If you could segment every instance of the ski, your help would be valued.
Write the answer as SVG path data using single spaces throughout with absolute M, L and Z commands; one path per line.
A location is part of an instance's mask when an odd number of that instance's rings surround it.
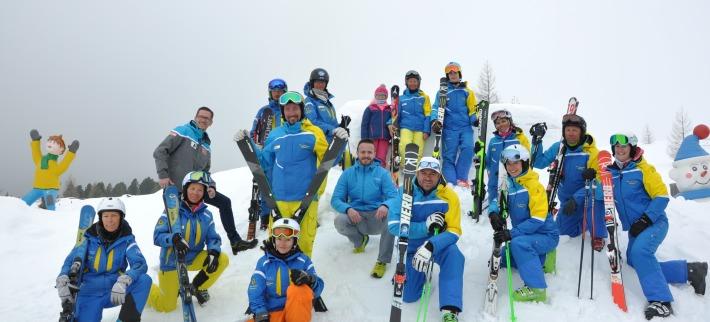
M 473 160 L 476 176 L 474 180 L 472 180 L 472 187 L 471 192 L 473 196 L 472 210 L 468 214 L 477 222 L 479 222 L 485 196 L 485 187 L 484 183 L 486 151 L 486 142 L 488 118 L 489 102 L 483 99 L 477 106 L 478 114 L 478 119 L 480 124 L 479 131 L 479 135 L 474 148 L 476 152 Z
M 447 103 L 448 81 L 448 77 L 442 77 L 440 80 L 440 86 L 438 94 L 438 100 L 437 119 L 441 125 L 441 127 L 438 131 L 434 131 L 435 137 L 435 145 L 434 149 L 432 153 L 432 157 L 439 159 L 441 162 L 441 141 L 443 129 L 443 124 L 445 115 L 445 111 Z
M 546 191 L 548 198 L 548 209 L 554 214 L 556 214 L 556 204 L 555 199 L 560 179 L 563 171 L 562 166 L 564 162 L 566 149 L 564 142 L 564 132 L 561 139 L 560 138 L 559 150 L 554 161 L 550 165 L 548 169 L 549 177 L 548 185 Z M 568 109 L 566 115 L 575 114 L 579 103 L 575 97 L 571 97 L 568 102 Z
M 276 204 L 269 182 L 259 162 L 253 141 L 246 136 L 243 140 L 236 141 L 237 145 L 243 156 L 253 176 L 253 181 L 255 181 L 261 193 L 261 197 L 265 204 L 275 213 L 275 217 L 281 218 L 280 212 Z
M 251 240 L 255 238 L 256 230 L 256 223 L 259 218 L 260 211 L 259 198 L 259 189 L 256 181 L 252 179 L 252 191 L 249 210 L 248 211 L 249 215 L 248 220 L 249 222 L 247 236 L 247 240 Z M 263 112 L 257 123 L 257 127 L 253 139 L 256 144 L 263 146 L 272 128 L 274 114 L 270 107 L 266 107 Z
M 351 167 L 354 163 L 354 159 L 352 155 L 348 144 L 345 149 L 342 153 L 343 153 L 341 160 L 341 167 L 343 171 Z M 351 118 L 346 115 L 341 116 L 341 121 L 339 127 L 343 128 L 350 134 L 349 124 L 351 123 Z
M 86 205 L 81 208 L 76 240 L 74 248 L 78 250 L 75 252 L 81 256 L 74 257 L 68 276 L 70 281 L 69 284 L 72 301 L 62 302 L 62 312 L 60 312 L 59 322 L 69 322 L 74 321 L 75 305 L 81 282 L 83 273 L 83 266 L 88 248 L 85 241 L 84 234 L 88 228 L 92 225 L 96 216 L 94 208 L 90 205 Z
M 627 312 L 627 307 L 625 297 L 625 293 L 621 270 L 621 253 L 619 249 L 617 231 L 618 223 L 616 217 L 615 204 L 613 194 L 612 176 L 606 167 L 612 163 L 611 154 L 605 150 L 601 150 L 598 155 L 600 172 L 605 212 L 605 223 L 609 237 L 609 242 L 607 246 L 607 255 L 610 263 L 611 271 L 611 286 L 613 301 L 622 311 Z
M 391 116 L 392 124 L 395 129 L 391 136 L 390 143 L 391 147 L 390 170 L 395 185 L 397 185 L 400 165 L 399 164 L 399 143 L 400 139 L 399 134 L 399 130 L 397 122 L 399 115 L 398 116 L 399 94 L 399 90 L 400 90 L 398 85 L 394 85 L 391 87 L 392 107 L 392 118 Z
M 183 252 L 178 252 L 173 248 L 176 258 L 176 267 L 178 275 L 179 294 L 181 298 L 183 317 L 184 322 L 197 322 L 192 299 L 193 294 L 191 289 L 185 258 L 186 254 Z M 179 192 L 177 187 L 171 185 L 165 188 L 163 192 L 163 199 L 168 220 L 171 234 L 176 232 L 182 234 L 182 230 L 181 223 L 179 219 Z
M 413 200 L 413 188 L 415 177 L 419 148 L 417 144 L 413 143 L 408 143 L 405 148 L 404 161 L 402 172 L 403 172 L 403 189 L 399 229 L 400 235 L 397 242 L 398 258 L 395 274 L 393 278 L 394 286 L 393 298 L 390 315 L 390 322 L 400 322 L 402 313 L 403 295 L 403 289 L 406 276 L 405 261 L 408 244 L 408 236 Z

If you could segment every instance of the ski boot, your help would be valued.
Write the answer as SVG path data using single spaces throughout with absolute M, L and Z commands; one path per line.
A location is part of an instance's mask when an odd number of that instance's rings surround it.
M 513 294 L 513 300 L 519 302 L 542 302 L 546 301 L 546 289 L 531 288 L 524 286 L 515 291 Z
M 449 310 L 444 309 L 440 312 L 442 312 L 442 322 L 458 322 L 458 318 L 457 314 L 459 313 Z
M 231 243 L 231 247 L 232 249 L 233 255 L 237 255 L 238 252 L 248 250 L 253 248 L 257 246 L 258 241 L 256 238 L 249 241 L 241 240 Z
M 543 269 L 544 273 L 555 273 L 556 271 L 556 249 L 553 249 L 553 250 L 546 254 L 546 256 L 545 261 L 543 265 Z
M 708 262 L 694 262 L 687 264 L 688 274 L 688 280 L 694 289 L 696 294 L 705 295 L 706 283 L 705 279 L 707 274 L 708 268 Z
M 377 261 L 374 267 L 371 272 L 371 276 L 377 278 L 382 278 L 385 273 L 387 264 Z
M 669 317 L 673 312 L 670 302 L 662 302 L 654 301 L 649 303 L 644 312 L 646 320 L 650 320 L 655 317 Z
M 595 237 L 592 241 L 593 249 L 598 252 L 601 252 L 605 245 L 605 241 L 604 238 L 599 237 Z
M 369 241 L 369 235 L 363 235 L 363 238 L 360 246 L 358 247 L 354 247 L 353 252 L 354 253 L 363 253 Z
M 208 291 L 199 288 L 206 282 L 208 278 L 206 273 L 202 269 L 194 278 L 192 282 L 189 287 L 190 287 L 190 293 L 195 296 L 200 306 L 204 306 L 207 301 L 209 301 L 210 297 Z

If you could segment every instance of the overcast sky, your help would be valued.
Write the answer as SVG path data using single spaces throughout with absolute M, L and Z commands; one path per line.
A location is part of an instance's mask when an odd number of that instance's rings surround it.
M 301 91 L 311 69 L 324 66 L 331 75 L 329 90 L 336 95 L 336 108 L 350 100 L 370 98 L 377 84 L 402 83 L 406 70 L 418 69 L 423 77 L 423 88 L 432 96 L 445 64 L 452 60 L 461 63 L 464 79 L 476 83 L 481 67 L 487 59 L 494 69 L 499 93 L 505 102 L 516 96 L 520 102 L 562 111 L 570 95 L 581 100 L 579 114 L 586 117 L 591 128 L 640 131 L 648 123 L 658 138 L 667 138 L 675 112 L 683 105 L 694 124 L 710 121 L 707 95 L 710 84 L 710 1 L 691 1 L 302 1 L 25 1 L 3 1 L 0 5 L 0 129 L 3 148 L 0 193 L 23 194 L 31 188 L 33 173 L 28 132 L 36 127 L 44 137 L 61 132 L 67 140 L 81 140 L 77 158 L 64 178 L 72 176 L 81 184 L 102 180 L 113 183 L 135 177 L 156 176 L 152 152 L 170 129 L 191 119 L 197 107 L 205 105 L 215 109 L 215 121 L 209 132 L 213 141 L 213 171 L 219 171 L 243 165 L 243 160 L 231 138 L 236 129 L 249 127 L 256 110 L 267 102 L 266 82 L 275 77 L 285 78 L 292 89 Z

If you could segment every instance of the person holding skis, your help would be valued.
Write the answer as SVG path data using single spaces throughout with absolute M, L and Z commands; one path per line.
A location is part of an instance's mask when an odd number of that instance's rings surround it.
M 511 267 L 517 267 L 520 276 L 524 283 L 523 287 L 517 289 L 512 295 L 515 301 L 527 301 L 544 302 L 547 297 L 545 279 L 543 269 L 546 254 L 555 249 L 559 241 L 559 231 L 548 208 L 545 189 L 539 181 L 539 175 L 530 167 L 530 154 L 526 147 L 520 144 L 516 144 L 506 147 L 500 154 L 500 162 L 505 166 L 508 191 L 506 201 L 508 215 L 511 219 L 512 229 L 506 228 L 506 222 L 500 215 L 498 197 L 493 198 L 489 206 L 490 211 L 489 218 L 494 231 L 494 241 L 498 245 L 510 240 Z M 505 246 L 500 252 L 505 255 Z M 503 261 L 501 267 L 507 266 Z M 501 254 L 502 260 L 507 258 Z
M 130 226 L 125 219 L 126 211 L 124 204 L 119 198 L 109 197 L 101 200 L 97 208 L 99 220 L 84 232 L 84 241 L 72 250 L 66 258 L 56 281 L 56 286 L 62 303 L 74 300 L 69 287 L 77 287 L 74 317 L 77 321 L 101 321 L 103 309 L 121 305 L 118 320 L 123 321 L 139 321 L 149 293 L 152 281 L 146 273 L 148 266 L 136 242 Z M 83 273 L 78 285 L 71 286 L 69 276 L 77 258 L 82 259 L 79 266 Z
M 269 95 L 268 104 L 259 109 L 254 119 L 252 127 L 249 133 L 251 137 L 259 147 L 263 147 L 263 144 L 268 136 L 264 131 L 267 126 L 272 130 L 282 125 L 282 120 L 280 107 L 278 102 L 281 95 L 288 91 L 287 83 L 283 80 L 277 78 L 272 80 L 268 84 L 268 91 Z M 271 210 L 262 199 L 259 203 L 260 217 L 260 229 L 265 231 L 268 227 L 268 220 Z M 271 125 L 265 124 L 271 119 Z
M 424 91 L 420 89 L 421 77 L 419 73 L 414 70 L 410 70 L 405 75 L 405 82 L 406 88 L 399 99 L 399 103 L 397 107 L 398 114 L 393 118 L 388 126 L 391 134 L 398 128 L 400 132 L 399 155 L 403 156 L 406 145 L 410 143 L 414 143 L 418 145 L 420 159 L 423 154 L 425 143 L 430 134 L 430 123 L 431 105 L 429 96 Z
M 455 62 L 450 62 L 445 67 L 445 73 L 448 80 L 447 101 L 446 106 L 440 106 L 439 99 L 435 100 L 433 110 L 430 116 L 431 120 L 431 130 L 437 131 L 443 129 L 442 137 L 443 143 L 443 175 L 447 182 L 466 188 L 470 188 L 468 177 L 473 158 L 473 127 L 478 127 L 478 121 L 476 117 L 477 101 L 474 92 L 467 87 L 467 82 L 462 81 L 461 66 Z M 444 120 L 443 125 L 437 118 L 439 108 L 445 108 Z
M 669 201 L 667 189 L 660 175 L 655 169 L 643 156 L 643 151 L 638 145 L 638 140 L 634 134 L 615 134 L 610 137 L 610 142 L 615 161 L 606 168 L 612 173 L 614 198 L 623 230 L 628 232 L 627 263 L 636 270 L 644 295 L 648 302 L 645 312 L 645 317 L 650 320 L 654 317 L 669 317 L 673 312 L 671 305 L 673 298 L 667 283 L 691 284 L 696 294 L 704 295 L 706 286 L 707 262 L 699 262 L 689 263 L 685 260 L 658 261 L 655 253 L 667 235 L 669 224 L 665 211 Z
M 247 291 L 249 303 L 249 311 L 253 316 L 250 322 L 286 321 L 303 322 L 311 321 L 314 297 L 319 297 L 324 288 L 324 281 L 317 275 L 311 259 L 301 251 L 298 245 L 298 241 L 300 234 L 300 226 L 295 220 L 288 218 L 280 218 L 273 223 L 269 240 L 265 241 L 263 247 L 265 254 L 258 260 Z
M 487 147 L 485 164 L 488 172 L 488 181 L 487 186 L 489 205 L 493 199 L 497 198 L 499 162 L 500 162 L 502 151 L 509 146 L 516 145 L 521 145 L 528 150 L 530 149 L 530 143 L 522 129 L 516 126 L 513 121 L 512 115 L 507 109 L 503 109 L 491 113 L 491 119 L 496 129 L 490 139 Z
M 194 120 L 174 128 L 155 150 L 153 154 L 159 179 L 160 186 L 164 188 L 169 185 L 179 184 L 188 172 L 195 171 L 209 171 L 211 164 L 211 141 L 206 131 L 208 127 L 213 124 L 214 113 L 209 107 L 201 107 L 197 110 Z M 253 248 L 257 245 L 258 240 L 244 241 L 236 230 L 233 212 L 230 199 L 216 190 L 216 183 L 211 182 L 204 198 L 204 202 L 219 209 L 220 219 L 229 239 L 233 254 Z
M 178 273 L 176 267 L 176 252 L 185 252 L 185 262 L 189 271 L 200 271 L 188 286 L 200 305 L 204 305 L 210 298 L 208 290 L 216 281 L 229 264 L 229 257 L 221 252 L 221 239 L 216 231 L 213 218 L 204 201 L 205 197 L 210 186 L 211 180 L 208 173 L 203 171 L 195 171 L 187 173 L 182 181 L 181 203 L 179 209 L 179 220 L 181 224 L 182 230 L 172 232 L 167 215 L 163 213 L 158 220 L 155 227 L 153 236 L 154 244 L 161 247 L 160 258 L 160 268 L 158 274 L 158 285 L 153 285 L 151 289 L 148 302 L 157 312 L 170 312 L 175 310 L 179 291 Z
M 256 151 L 263 169 L 268 178 L 275 199 L 281 215 L 288 218 L 292 217 L 294 212 L 298 209 L 319 164 L 328 148 L 328 144 L 322 130 L 305 118 L 303 96 L 297 92 L 289 91 L 282 95 L 279 101 L 283 121 L 282 126 L 275 129 L 271 132 L 264 145 L 263 149 Z M 318 201 L 314 200 L 309 206 L 300 224 L 302 231 L 298 240 L 300 249 L 308 256 L 312 255 L 313 244 L 316 234 Z M 346 139 L 348 135 L 346 130 L 342 128 L 336 128 L 331 131 L 339 137 Z M 239 141 L 248 136 L 247 130 L 240 130 L 235 135 L 234 140 Z M 323 184 L 317 193 L 320 194 L 325 187 Z
M 387 103 L 388 93 L 387 88 L 383 83 L 376 88 L 373 99 L 369 106 L 365 108 L 361 123 L 361 139 L 371 139 L 375 146 L 375 156 L 383 168 L 388 168 L 387 161 L 387 157 L 391 135 L 386 124 L 391 123 L 392 107 Z
M 586 226 L 591 235 L 594 250 L 600 252 L 605 244 L 605 239 L 608 235 L 605 224 L 603 200 L 602 196 L 587 189 L 587 181 L 591 185 L 590 190 L 598 185 L 599 179 L 598 149 L 592 135 L 587 132 L 587 124 L 583 117 L 573 114 L 568 114 L 563 117 L 562 127 L 563 137 L 562 141 L 553 143 L 551 147 L 543 152 L 542 141 L 536 148 L 535 162 L 534 167 L 542 169 L 554 162 L 562 144 L 564 145 L 564 162 L 557 166 L 563 173 L 559 182 L 557 195 L 561 205 L 561 215 L 556 215 L 556 221 L 560 234 L 575 237 L 583 233 L 582 226 Z M 582 222 L 586 213 L 586 222 Z M 585 203 L 585 198 L 592 199 Z M 583 209 L 586 204 L 588 209 Z
M 423 157 L 417 166 L 416 177 L 413 189 L 413 196 L 408 238 L 409 238 L 406 257 L 406 279 L 403 292 L 403 301 L 408 303 L 416 301 L 421 297 L 423 286 L 427 278 L 425 273 L 433 263 L 439 264 L 439 305 L 443 321 L 458 321 L 458 314 L 463 308 L 462 298 L 464 257 L 456 244 L 462 232 L 460 222 L 460 204 L 457 194 L 446 185 L 441 173 L 442 169 L 438 160 L 432 157 Z M 396 236 L 400 236 L 400 225 L 401 207 L 394 207 L 389 210 L 388 221 L 389 231 Z M 401 194 L 395 204 L 400 205 L 403 198 Z
M 377 260 L 370 276 L 377 278 L 382 278 L 385 272 L 387 263 L 391 261 L 394 244 L 394 238 L 389 232 L 387 225 L 388 210 L 400 206 L 394 204 L 398 194 L 397 189 L 391 179 L 389 172 L 379 166 L 379 160 L 375 159 L 375 143 L 370 139 L 363 139 L 358 143 L 357 152 L 358 157 L 354 166 L 344 171 L 340 177 L 332 194 L 331 203 L 332 207 L 342 215 L 336 216 L 334 223 L 336 230 L 342 235 L 346 236 L 354 245 L 353 253 L 363 253 L 369 241 L 369 235 L 375 235 L 380 234 L 379 251 Z
M 60 177 L 69 167 L 75 158 L 79 145 L 79 141 L 75 140 L 69 145 L 67 155 L 58 161 L 60 155 L 64 154 L 66 147 L 62 135 L 56 135 L 50 136 L 46 142 L 46 149 L 48 153 L 42 156 L 40 141 L 42 137 L 35 128 L 30 131 L 32 159 L 35 166 L 35 175 L 32 189 L 27 194 L 23 196 L 22 200 L 29 206 L 37 200 L 41 198 L 46 209 L 51 211 L 55 210 L 55 204 L 60 186 Z

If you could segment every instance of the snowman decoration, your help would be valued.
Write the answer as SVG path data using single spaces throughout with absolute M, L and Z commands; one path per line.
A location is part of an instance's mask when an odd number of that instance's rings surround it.
M 708 137 L 710 130 L 707 125 L 702 124 L 695 127 L 692 134 L 685 137 L 677 153 L 671 170 L 669 176 L 676 183 L 671 185 L 671 193 L 674 197 L 681 196 L 689 200 L 693 200 L 706 198 L 710 198 L 710 154 L 700 146 L 699 141 Z

